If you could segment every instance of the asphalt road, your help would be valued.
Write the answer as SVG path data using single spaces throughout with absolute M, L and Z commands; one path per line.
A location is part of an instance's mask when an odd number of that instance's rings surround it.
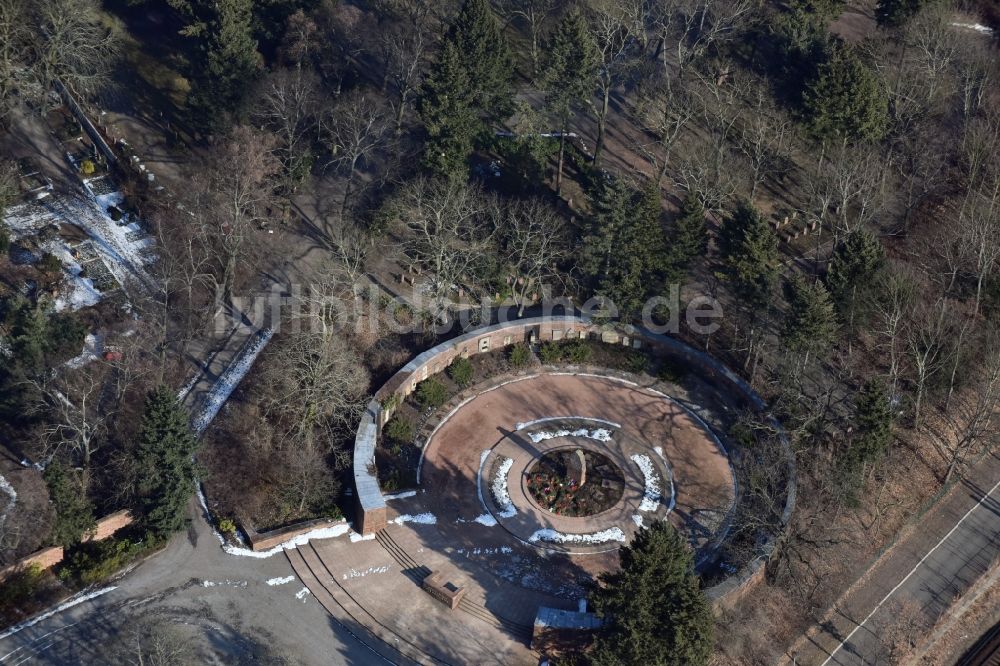
M 122 652 L 132 650 L 135 628 L 154 626 L 186 644 L 197 656 L 172 663 L 229 664 L 373 664 L 373 654 L 327 614 L 296 578 L 287 558 L 279 553 L 265 560 L 226 554 L 192 500 L 191 511 L 196 514 L 187 533 L 178 533 L 165 549 L 109 585 L 118 586 L 110 592 L 63 611 L 0 640 L 0 666 L 38 664 L 65 665 L 123 663 Z M 286 583 L 268 585 L 269 580 L 290 578 Z
M 1000 459 L 994 455 L 987 458 L 921 520 L 916 530 L 887 553 L 868 573 L 865 584 L 858 586 L 826 619 L 817 631 L 790 653 L 797 665 L 849 666 L 886 663 L 890 647 L 888 638 L 914 615 L 922 624 L 932 624 L 945 613 L 956 598 L 961 595 L 1000 558 Z

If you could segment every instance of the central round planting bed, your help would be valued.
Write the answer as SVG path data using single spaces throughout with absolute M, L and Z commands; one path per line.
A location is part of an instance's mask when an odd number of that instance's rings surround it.
M 573 517 L 599 514 L 613 507 L 621 498 L 624 490 L 625 480 L 621 470 L 603 454 L 578 448 L 568 448 L 549 452 L 541 456 L 526 473 L 526 485 L 531 499 L 554 514 Z

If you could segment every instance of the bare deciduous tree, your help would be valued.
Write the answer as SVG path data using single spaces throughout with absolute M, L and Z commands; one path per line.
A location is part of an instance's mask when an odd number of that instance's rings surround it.
M 540 70 L 540 48 L 544 33 L 545 25 L 557 8 L 557 0 L 500 0 L 499 9 L 508 21 L 520 20 L 527 26 L 530 39 L 530 50 L 533 76 L 538 77 Z
M 342 330 L 331 326 L 324 329 L 309 327 L 276 342 L 267 353 L 265 403 L 269 413 L 301 441 L 307 450 L 316 447 L 316 434 L 326 436 L 325 444 L 330 445 L 336 432 L 355 423 L 365 402 L 365 394 L 368 384 L 368 376 Z
M 555 210 L 540 200 L 533 199 L 512 203 L 505 212 L 503 227 L 501 231 L 506 258 L 514 273 L 511 288 L 518 307 L 518 316 L 522 316 L 530 294 L 540 291 L 545 281 L 559 278 L 561 273 L 557 265 L 568 253 L 565 223 Z
M 648 161 L 656 173 L 657 182 L 661 187 L 671 162 L 672 150 L 682 132 L 697 112 L 697 107 L 683 84 L 675 82 L 664 76 L 659 83 L 651 87 L 647 95 L 640 99 L 637 110 L 639 123 L 643 130 L 655 139 L 650 143 L 640 141 L 635 147 Z
M 970 456 L 983 450 L 993 450 L 1000 442 L 1000 352 L 997 347 L 998 341 L 994 335 L 984 347 L 991 350 L 977 369 L 977 376 L 968 393 L 952 403 L 940 415 L 940 424 L 929 424 L 928 429 L 932 435 L 931 441 L 947 466 L 947 470 L 943 482 L 947 483 L 958 469 L 966 463 Z
M 341 216 L 346 213 L 359 167 L 384 143 L 389 125 L 382 106 L 374 97 L 358 92 L 351 92 L 327 114 L 323 122 L 323 130 L 331 157 L 326 166 L 336 168 L 347 175 L 341 209 Z
M 495 219 L 496 203 L 474 187 L 462 183 L 418 178 L 407 185 L 389 204 L 386 212 L 399 229 L 403 237 L 402 247 L 409 260 L 420 269 L 428 271 L 428 288 L 432 299 L 433 317 L 442 318 L 446 313 L 446 304 L 452 288 L 471 278 L 475 268 L 489 247 L 496 232 Z
M 33 5 L 38 28 L 38 37 L 35 42 L 36 58 L 33 68 L 45 87 L 58 78 L 73 92 L 86 96 L 107 85 L 112 65 L 118 54 L 118 42 L 114 35 L 101 19 L 98 6 L 93 0 L 41 0 Z
M 312 161 L 309 152 L 311 138 L 314 134 L 319 93 L 318 77 L 310 70 L 298 66 L 292 69 L 281 69 L 271 73 L 260 84 L 258 95 L 259 102 L 255 115 L 261 123 L 273 133 L 277 140 L 275 152 L 283 165 L 283 189 L 288 193 L 294 192 L 298 184 L 306 175 Z
M 224 298 L 230 299 L 236 284 L 238 267 L 246 261 L 253 247 L 252 235 L 269 214 L 275 177 L 281 167 L 272 152 L 272 142 L 269 136 L 246 126 L 239 126 L 233 132 L 229 140 L 216 150 L 212 156 L 206 183 L 205 201 L 212 227 L 211 234 L 217 249 L 221 266 L 221 280 Z
M 31 380 L 41 400 L 33 406 L 34 412 L 43 416 L 44 420 L 41 430 L 42 455 L 46 461 L 67 450 L 76 464 L 83 468 L 86 473 L 89 469 L 93 455 L 104 443 L 107 419 L 114 418 L 107 405 L 102 405 L 103 372 L 92 363 L 78 370 L 70 370 L 47 380 Z
M 401 136 L 405 116 L 413 98 L 419 90 L 423 79 L 423 70 L 430 45 L 430 38 L 422 24 L 412 25 L 396 25 L 386 30 L 381 37 L 381 49 L 385 64 L 385 81 L 391 83 L 395 93 L 395 136 Z
M 606 126 L 610 105 L 610 100 L 613 90 L 623 82 L 634 62 L 630 49 L 633 24 L 624 4 L 615 0 L 593 0 L 590 23 L 598 56 L 598 63 L 596 85 L 598 96 L 597 101 L 591 96 L 587 101 L 595 116 L 597 124 L 597 134 L 594 152 L 594 163 L 599 164 L 605 140 Z
M 780 172 L 787 141 L 792 127 L 790 119 L 773 102 L 769 91 L 762 83 L 754 88 L 752 95 L 753 103 L 741 126 L 737 144 L 747 159 L 751 174 L 751 185 L 749 197 L 753 203 L 758 188 L 764 181 Z

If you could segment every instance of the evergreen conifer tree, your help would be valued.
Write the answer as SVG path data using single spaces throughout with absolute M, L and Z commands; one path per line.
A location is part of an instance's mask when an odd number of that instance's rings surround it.
M 435 174 L 451 178 L 463 175 L 465 162 L 475 146 L 476 140 L 489 134 L 491 124 L 507 117 L 513 112 L 513 61 L 500 25 L 487 0 L 465 0 L 460 11 L 445 37 L 440 57 L 425 82 L 419 104 L 419 111 L 427 133 L 427 144 L 425 148 L 425 165 Z
M 865 63 L 851 46 L 835 43 L 826 61 L 819 66 L 803 92 L 803 106 L 810 132 L 819 140 L 838 138 L 846 140 L 879 140 L 886 133 L 888 122 L 888 98 L 878 79 L 877 74 Z
M 699 588 L 699 579 L 694 570 L 692 552 L 678 532 L 666 521 L 659 521 L 637 534 L 633 542 L 620 550 L 621 570 L 616 573 L 605 573 L 600 576 L 600 585 L 591 596 L 594 607 L 605 623 L 597 636 L 591 656 L 592 663 L 599 666 L 630 664 L 656 666 L 696 666 L 707 664 L 712 651 L 714 622 L 709 603 Z
M 190 430 L 187 413 L 178 401 L 175 394 L 165 386 L 160 386 L 147 398 L 137 450 L 139 509 L 146 527 L 155 537 L 164 538 L 183 527 L 187 502 L 195 490 L 196 467 L 193 457 L 197 449 L 197 441 Z
M 811 355 L 823 352 L 832 341 L 836 331 L 836 316 L 828 292 L 822 282 L 816 280 L 810 281 L 796 274 L 789 283 L 789 310 L 786 316 L 782 338 L 790 351 L 804 354 L 803 362 L 807 363 Z
M 76 473 L 67 469 L 56 460 L 46 466 L 43 476 L 48 487 L 50 499 L 55 511 L 55 519 L 52 531 L 52 540 L 56 544 L 67 548 L 80 542 L 83 536 L 96 526 L 92 503 L 87 496 L 84 484 Z
M 602 182 L 594 201 L 595 213 L 590 232 L 584 239 L 582 266 L 591 277 L 597 293 L 614 303 L 620 316 L 626 318 L 639 312 L 646 298 L 659 291 L 669 266 L 660 225 L 660 209 L 659 189 L 654 185 L 638 193 L 618 178 L 610 178 Z
M 722 254 L 733 279 L 736 293 L 750 309 L 764 308 L 769 302 L 778 278 L 778 252 L 777 237 L 762 215 L 748 201 L 740 203 L 732 217 L 724 223 L 722 231 Z
M 826 284 L 842 319 L 852 328 L 860 297 L 875 283 L 875 278 L 885 262 L 885 250 L 878 238 L 868 231 L 860 230 L 850 235 L 847 240 L 835 249 L 826 277 Z
M 556 191 L 560 193 L 564 161 L 567 129 L 574 107 L 588 98 L 593 92 L 593 81 L 599 62 L 597 48 L 586 20 L 579 10 L 575 8 L 566 14 L 553 35 L 548 51 L 548 62 L 543 77 L 543 84 L 546 89 L 546 105 L 559 124 L 560 137 L 556 179 Z
M 680 268 L 686 268 L 693 259 L 704 255 L 707 249 L 708 239 L 705 220 L 705 211 L 699 199 L 695 196 L 688 194 L 683 201 L 679 217 L 675 221 L 670 247 L 670 253 L 674 263 Z

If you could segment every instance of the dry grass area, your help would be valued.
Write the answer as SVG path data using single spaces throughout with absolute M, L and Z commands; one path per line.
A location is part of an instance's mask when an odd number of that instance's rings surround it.
M 864 584 L 869 569 L 882 553 L 917 527 L 919 517 L 941 489 L 945 468 L 929 441 L 918 432 L 902 429 L 897 435 L 899 441 L 877 473 L 869 479 L 863 494 L 862 506 L 856 509 L 837 506 L 825 499 L 805 468 L 798 489 L 800 498 L 782 554 L 771 564 L 766 584 L 752 590 L 734 609 L 719 618 L 721 640 L 714 664 L 719 665 L 772 664 L 781 659 L 786 649 L 825 614 L 836 601 L 856 586 Z

